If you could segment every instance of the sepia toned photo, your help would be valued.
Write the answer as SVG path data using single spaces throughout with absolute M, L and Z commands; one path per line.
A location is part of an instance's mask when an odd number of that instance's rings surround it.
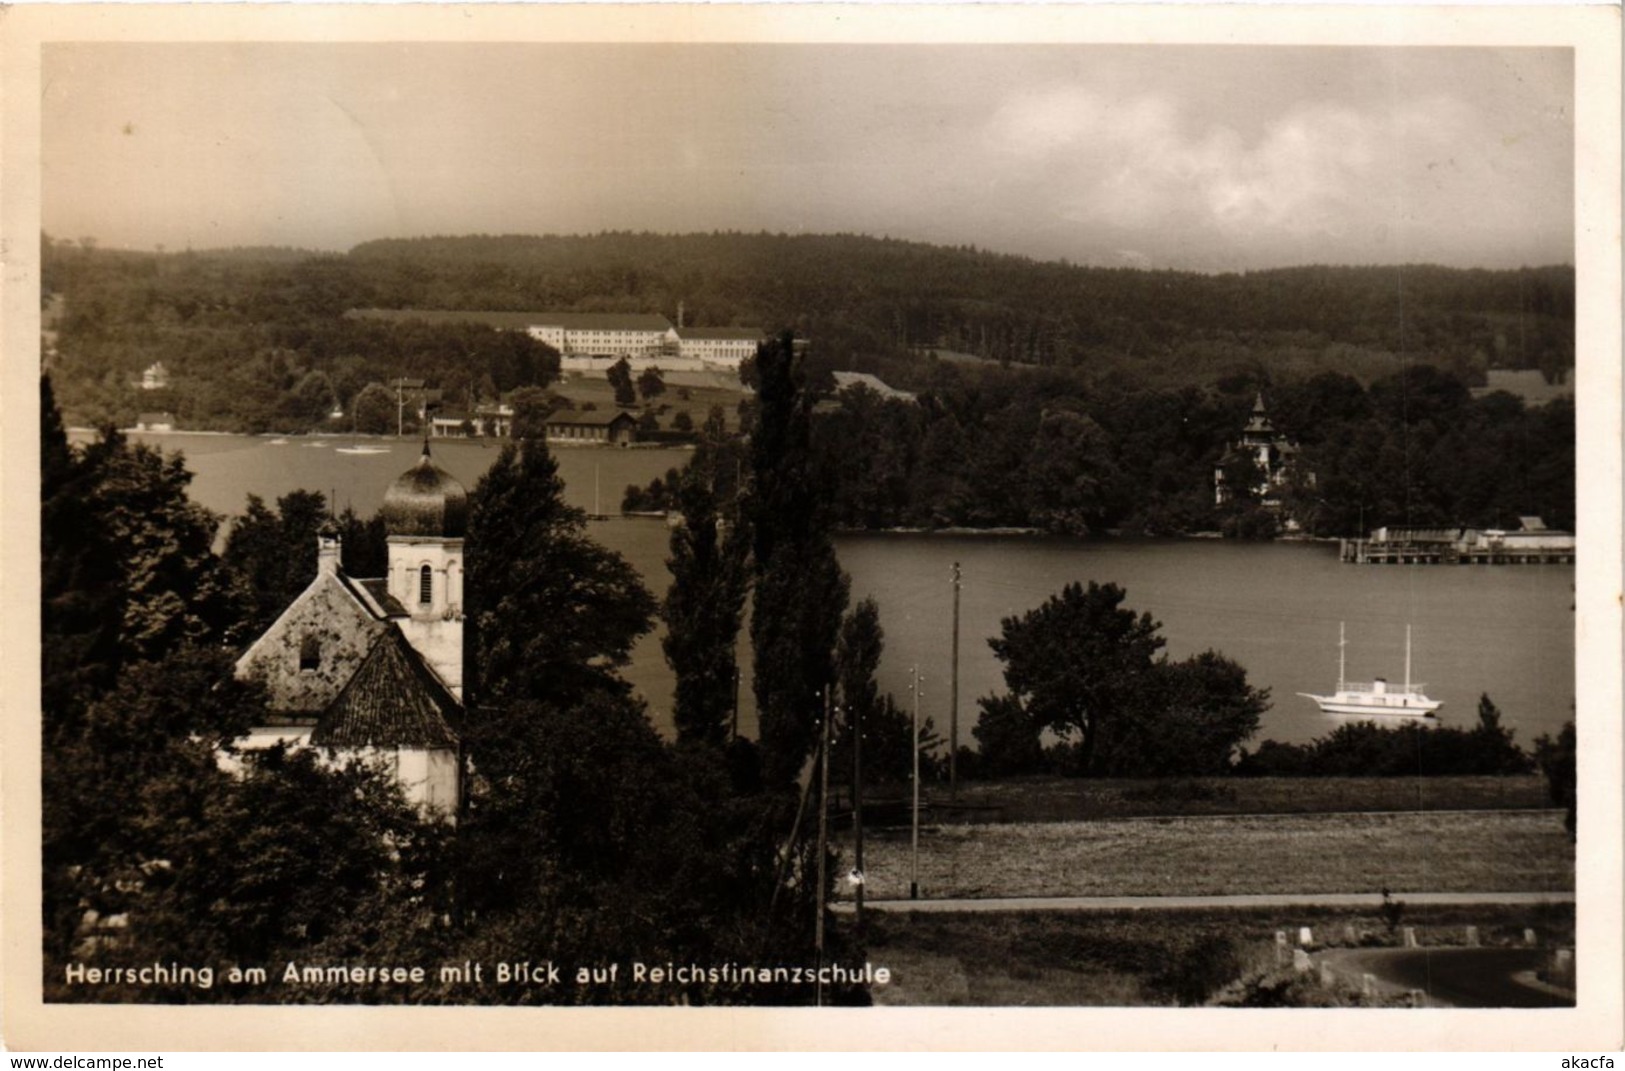
M 8 157 L 7 249 L 29 246 L 30 278 L 8 280 L 7 380 L 33 464 L 7 463 L 8 493 L 39 525 L 6 551 L 39 643 L 5 655 L 38 689 L 7 706 L 7 790 L 33 793 L 8 815 L 7 969 L 47 1022 L 191 1023 L 191 1005 L 233 1005 L 245 1047 L 297 1045 L 274 1026 L 314 1005 L 407 1008 L 431 1031 L 490 1006 L 636 1007 L 624 1033 L 586 1043 L 635 1047 L 739 1015 L 914 1016 L 933 1009 L 1046 1009 L 1045 1027 L 1006 1045 L 1089 1046 L 1067 1027 L 1105 1009 L 1162 1017 L 1142 1045 L 1177 1044 L 1193 1010 L 1243 1039 L 1263 1008 L 1357 1048 L 1368 1012 L 1420 1037 L 1450 1016 L 1550 1043 L 1618 1019 L 1619 939 L 1617 99 L 1599 138 L 1587 86 L 1619 75 L 1581 44 L 1582 14 L 1461 14 L 1482 32 L 1282 33 L 1297 12 L 1206 37 L 1147 12 L 1149 36 L 1116 16 L 930 12 L 653 12 L 624 32 L 609 11 L 466 12 L 477 25 L 325 9 L 172 16 L 171 33 L 111 33 L 127 15 L 88 13 L 29 47 Z

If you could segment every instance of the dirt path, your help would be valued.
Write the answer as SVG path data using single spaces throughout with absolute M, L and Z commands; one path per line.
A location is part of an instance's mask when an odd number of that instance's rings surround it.
M 1408 949 L 1333 949 L 1320 954 L 1321 963 L 1354 979 L 1368 973 L 1395 991 L 1423 990 L 1430 1004 L 1457 1007 L 1573 1007 L 1573 993 L 1524 980 L 1545 962 L 1546 950 L 1527 948 L 1416 948 Z
M 1368 893 L 1321 893 L 1317 894 L 1265 894 L 1173 896 L 1108 896 L 894 899 L 865 899 L 865 910 L 892 912 L 935 912 L 939 913 L 1161 910 L 1229 908 L 1266 908 L 1320 906 L 1380 909 L 1382 896 Z M 1401 892 L 1392 894 L 1395 899 L 1418 906 L 1529 905 L 1574 903 L 1573 893 L 1551 892 Z M 832 904 L 834 911 L 851 914 L 856 905 L 847 898 Z

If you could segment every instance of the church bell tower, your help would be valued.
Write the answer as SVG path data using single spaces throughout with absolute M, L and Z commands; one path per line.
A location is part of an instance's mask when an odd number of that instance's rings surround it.
M 468 493 L 455 478 L 434 464 L 427 440 L 417 464 L 395 480 L 386 493 L 380 513 L 386 527 L 388 551 L 388 593 L 407 614 L 397 621 L 407 638 L 441 678 L 453 695 L 462 700 L 464 540 L 468 514 Z

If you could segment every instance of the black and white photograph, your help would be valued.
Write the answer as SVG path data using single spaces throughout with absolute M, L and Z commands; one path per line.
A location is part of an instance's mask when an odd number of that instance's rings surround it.
M 1607 8 L 1342 14 L 1201 15 L 1024 11 L 653 9 L 79 13 L 11 52 L 5 244 L 8 262 L 7 397 L 7 509 L 39 524 L 7 532 L 10 602 L 7 719 L 7 993 L 56 1026 L 111 1010 L 196 1024 L 218 1048 L 304 1046 L 252 1024 L 287 1007 L 376 1006 L 444 1025 L 471 1006 L 638 1007 L 610 1047 L 640 1047 L 636 1023 L 799 1009 L 883 1031 L 887 1016 L 933 1009 L 1041 1009 L 1058 1016 L 1159 1010 L 1163 1045 L 1192 1021 L 1245 1035 L 1258 1009 L 1296 1010 L 1306 1046 L 1368 1047 L 1371 1010 L 1403 1038 L 1476 1023 L 1445 1046 L 1617 1035 L 1619 1015 L 1619 655 L 1618 19 Z M 398 1047 L 368 1019 L 356 1045 Z M 939 1040 L 975 1046 L 963 1019 Z

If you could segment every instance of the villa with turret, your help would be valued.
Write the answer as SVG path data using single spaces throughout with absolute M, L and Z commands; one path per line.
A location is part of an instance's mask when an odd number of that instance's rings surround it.
M 1293 465 L 1299 454 L 1299 446 L 1277 431 L 1269 417 L 1261 392 L 1256 395 L 1250 417 L 1239 438 L 1232 442 L 1215 467 L 1215 505 L 1222 506 L 1239 495 L 1250 495 L 1265 509 L 1279 511 L 1282 505 L 1281 494 L 1289 485 L 1293 476 Z M 1251 461 L 1257 483 L 1241 490 L 1228 485 L 1225 469 L 1243 460 Z M 1307 486 L 1314 486 L 1313 474 L 1304 477 Z
M 463 552 L 468 513 L 468 493 L 456 479 L 435 465 L 426 442 L 420 460 L 389 487 L 380 510 L 387 531 L 388 575 L 382 578 L 354 579 L 343 571 L 338 531 L 329 524 L 317 535 L 315 579 L 237 661 L 236 675 L 265 685 L 271 723 L 253 728 L 238 746 L 247 752 L 279 744 L 322 749 L 335 763 L 355 757 L 380 763 L 398 780 L 407 798 L 427 812 L 454 820 L 461 796 L 462 768 L 459 731 L 463 709 Z

